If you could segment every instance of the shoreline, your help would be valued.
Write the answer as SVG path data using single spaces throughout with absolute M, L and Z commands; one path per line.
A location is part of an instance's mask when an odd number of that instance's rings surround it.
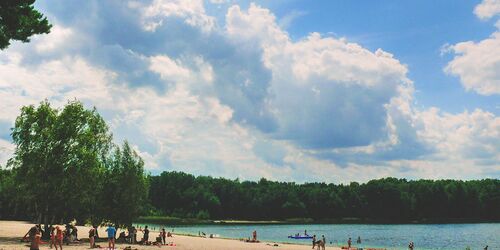
M 192 218 L 183 218 L 164 216 L 143 216 L 138 218 L 134 224 L 157 224 L 180 225 L 280 225 L 301 224 L 305 225 L 318 224 L 356 224 L 379 225 L 387 224 L 390 225 L 415 225 L 438 224 L 467 224 L 490 223 L 500 223 L 500 221 L 494 220 L 477 219 L 469 218 L 443 219 L 426 219 L 406 221 L 398 221 L 378 220 L 354 218 L 328 219 L 320 220 L 314 220 L 310 218 L 299 218 L 284 220 L 230 220 L 232 219 L 224 220 L 203 220 Z
M 123 249 L 129 246 L 133 249 L 141 250 L 162 248 L 169 249 L 189 250 L 193 249 L 216 250 L 224 250 L 279 249 L 302 250 L 311 249 L 311 245 L 305 245 L 286 243 L 263 241 L 256 243 L 251 243 L 231 238 L 207 238 L 194 235 L 190 235 L 174 233 L 172 238 L 167 238 L 167 242 L 173 242 L 174 246 L 153 246 L 135 245 L 124 243 L 116 243 L 116 249 Z M 25 249 L 29 248 L 25 242 L 19 242 L 23 235 L 35 224 L 24 221 L 0 221 L 0 250 L 6 249 Z M 90 227 L 84 226 L 77 226 L 79 234 L 80 243 L 67 245 L 63 245 L 63 249 L 73 249 L 77 250 L 90 249 L 87 234 Z M 155 239 L 159 231 L 150 231 L 150 239 Z M 50 249 L 48 244 L 42 244 L 39 250 L 46 250 Z M 101 226 L 98 230 L 101 237 L 106 234 Z M 340 248 L 327 245 L 326 249 L 340 250 Z M 97 243 L 102 247 L 107 247 L 106 241 Z M 138 238 L 142 238 L 142 232 L 138 232 Z

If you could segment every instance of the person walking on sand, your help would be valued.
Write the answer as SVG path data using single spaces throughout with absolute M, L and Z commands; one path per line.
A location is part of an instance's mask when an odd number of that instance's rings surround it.
M 108 236 L 108 245 L 109 249 L 114 249 L 115 247 L 115 242 L 116 228 L 111 224 L 110 223 L 108 227 L 105 231 L 107 232 Z
M 312 242 L 312 249 L 314 249 L 316 245 L 316 235 L 313 235 Z

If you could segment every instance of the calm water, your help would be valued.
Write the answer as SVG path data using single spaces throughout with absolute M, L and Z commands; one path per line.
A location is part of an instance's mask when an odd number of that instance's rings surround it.
M 408 241 L 414 241 L 416 249 L 464 249 L 469 246 L 473 249 L 483 249 L 485 245 L 489 245 L 489 249 L 500 249 L 500 223 L 480 223 L 478 224 L 458 224 L 396 225 L 326 225 L 322 224 L 312 225 L 201 225 L 166 227 L 170 231 L 174 228 L 176 233 L 188 233 L 197 235 L 200 231 L 209 234 L 218 234 L 222 237 L 233 238 L 246 238 L 250 237 L 253 230 L 257 231 L 259 240 L 277 242 L 287 242 L 303 244 L 310 244 L 311 240 L 295 240 L 286 238 L 289 235 L 299 233 L 303 234 L 305 228 L 309 235 L 315 234 L 318 236 L 325 235 L 327 243 L 334 246 L 345 245 L 348 238 L 352 237 L 353 245 L 360 247 L 384 247 L 390 249 L 407 249 Z M 362 244 L 355 244 L 358 235 L 362 240 Z M 149 224 L 149 227 L 155 227 L 157 231 L 161 226 L 157 225 Z

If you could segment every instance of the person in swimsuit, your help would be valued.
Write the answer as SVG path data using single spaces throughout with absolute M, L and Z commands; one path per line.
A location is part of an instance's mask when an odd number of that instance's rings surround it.
M 351 238 L 349 238 L 347 244 L 348 242 L 348 248 L 351 248 L 352 241 Z
M 30 245 L 30 250 L 39 250 L 39 246 L 41 237 L 40 231 L 38 227 L 34 227 L 30 229 L 29 236 L 31 242 Z
M 62 250 L 62 244 L 64 236 L 63 230 L 58 226 L 56 226 L 55 232 L 56 230 L 55 241 L 55 246 L 56 250 L 58 249 L 58 244 L 61 250 Z
M 312 244 L 312 249 L 314 249 L 316 245 L 316 235 L 313 235 Z

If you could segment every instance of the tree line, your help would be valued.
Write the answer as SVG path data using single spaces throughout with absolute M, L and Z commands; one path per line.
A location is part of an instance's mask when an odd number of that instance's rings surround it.
M 150 176 L 149 199 L 156 215 L 167 215 L 179 217 L 197 217 L 201 219 L 281 220 L 297 218 L 309 218 L 316 222 L 338 221 L 342 219 L 360 220 L 360 222 L 407 222 L 490 221 L 500 221 L 500 179 L 490 179 L 466 181 L 454 180 L 412 180 L 389 178 L 374 180 L 361 184 L 354 182 L 346 185 L 342 184 L 311 183 L 299 184 L 291 182 L 279 182 L 262 179 L 257 182 L 233 180 L 203 176 L 195 176 L 181 172 L 164 172 L 157 176 Z

